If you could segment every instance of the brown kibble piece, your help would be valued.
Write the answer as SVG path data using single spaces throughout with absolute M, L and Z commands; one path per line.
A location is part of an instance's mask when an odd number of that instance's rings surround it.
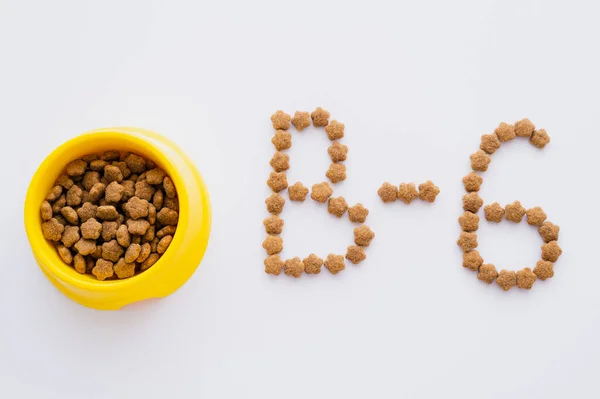
M 155 237 L 155 226 L 152 225 L 151 224 L 145 234 L 140 238 L 142 238 L 142 242 L 150 242 L 152 246 L 152 252 L 156 252 L 156 247 L 159 241 L 159 239 Z
M 152 204 L 153 204 L 157 211 L 161 209 L 163 205 L 164 201 L 164 195 L 162 191 L 163 190 L 156 190 L 152 200 Z
M 296 111 L 294 115 L 291 119 L 291 122 L 299 132 L 305 129 L 306 127 L 310 126 L 311 120 L 309 112 L 306 112 Z
M 83 193 L 82 189 L 78 186 L 77 185 L 73 185 L 67 192 L 66 197 L 66 201 L 67 205 L 73 207 L 81 205 Z
M 457 241 L 457 245 L 464 251 L 462 252 L 467 252 L 471 251 L 477 247 L 478 245 L 477 237 L 476 233 L 466 232 L 461 232 L 459 239 Z
M 82 183 L 85 189 L 89 191 L 95 184 L 100 182 L 100 173 L 95 171 L 89 171 L 84 174 L 82 181 Z
M 176 189 L 174 184 L 171 178 L 167 176 L 165 176 L 163 180 L 163 187 L 165 194 L 168 198 L 172 199 L 176 197 Z
M 94 274 L 98 280 L 102 281 L 113 276 L 114 275 L 113 264 L 112 262 L 102 259 L 98 259 L 95 266 L 92 270 L 92 274 Z
M 96 250 L 96 243 L 94 240 L 90 240 L 82 238 L 74 245 L 74 246 L 78 253 L 84 256 L 89 255 L 95 252 Z
M 165 197 L 164 199 L 163 208 L 168 208 L 174 211 L 178 212 L 179 210 L 179 203 L 177 198 L 173 198 Z
M 484 151 L 484 152 L 488 154 L 492 154 L 501 147 L 501 143 L 496 134 L 485 134 L 481 136 L 480 149 Z
M 124 159 L 125 163 L 132 173 L 138 174 L 143 173 L 146 169 L 146 160 L 138 155 L 132 154 L 128 154 Z M 153 184 L 155 183 L 150 183 Z
M 487 171 L 489 163 L 491 162 L 491 159 L 484 151 L 480 150 L 470 156 L 471 166 L 474 171 L 480 171 L 482 172 Z
M 130 244 L 130 245 L 125 252 L 124 259 L 126 263 L 134 263 L 139 256 L 141 252 L 141 245 L 134 243 Z
M 516 272 L 512 271 L 504 270 L 503 268 L 500 272 L 495 282 L 500 286 L 503 291 L 509 291 L 512 287 L 516 285 L 517 281 Z
M 153 185 L 157 185 L 162 184 L 164 179 L 166 176 L 166 172 L 161 169 L 157 168 L 152 169 L 146 172 L 146 180 L 149 184 Z
M 144 235 L 150 226 L 150 224 L 144 219 L 138 219 L 136 220 L 130 219 L 126 221 L 126 222 L 129 233 L 135 235 Z
M 369 210 L 362 205 L 361 203 L 357 203 L 357 204 L 353 206 L 348 208 L 348 210 L 349 220 L 354 223 L 364 223 L 369 213 Z
M 149 213 L 149 204 L 147 200 L 139 198 L 135 196 L 130 198 L 126 204 L 124 204 L 123 208 L 132 219 L 136 219 L 143 218 L 147 217 Z
M 457 219 L 460 225 L 462 230 L 466 232 L 473 232 L 478 230 L 478 226 L 480 218 L 477 214 L 467 211 L 466 211 Z
M 464 253 L 463 256 L 463 267 L 467 268 L 473 271 L 478 271 L 480 267 L 483 263 L 483 259 L 480 254 L 477 250 L 472 251 Z
M 90 189 L 89 194 L 89 198 L 92 203 L 94 203 L 101 199 L 105 192 L 106 186 L 104 183 L 97 183 Z
M 462 179 L 463 184 L 467 192 L 478 192 L 480 189 L 481 185 L 483 182 L 483 178 L 474 172 L 471 172 Z
M 329 122 L 328 121 L 330 114 L 327 110 L 322 109 L 321 107 L 317 107 L 311 114 L 312 121 L 314 126 L 317 127 L 327 126 Z
M 157 252 L 162 255 L 167 250 L 171 243 L 173 239 L 172 235 L 167 235 L 169 236 L 166 236 L 161 239 L 160 240 L 157 245 Z
M 541 149 L 545 147 L 550 141 L 550 138 L 547 133 L 544 129 L 540 129 L 534 131 L 530 139 L 530 142 L 536 147 Z
M 297 182 L 293 185 L 288 187 L 288 194 L 291 201 L 294 201 L 303 202 L 308 194 L 309 190 L 300 182 Z
M 473 213 L 477 213 L 483 204 L 483 201 L 477 192 L 471 192 L 471 193 L 464 195 L 462 199 L 463 201 L 463 208 L 465 211 L 469 211 Z
M 530 290 L 538 277 L 532 272 L 530 268 L 524 268 L 516 273 L 517 285 L 520 288 Z
M 135 194 L 135 182 L 130 180 L 125 180 L 121 185 L 123 188 L 122 196 L 121 201 L 126 201 L 133 197 Z
M 100 259 L 102 255 L 102 246 L 100 245 L 96 245 L 96 249 L 90 254 L 93 259 Z
M 52 218 L 53 214 L 52 207 L 49 202 L 45 200 L 42 204 L 40 211 L 41 216 L 43 221 L 48 221 Z
M 119 226 L 117 222 L 113 221 L 106 221 L 102 223 L 102 239 L 105 241 L 109 241 L 115 238 L 116 237 L 116 233 Z
M 322 265 L 323 265 L 323 260 L 315 254 L 313 253 L 303 260 L 304 268 L 305 273 L 310 274 L 320 274 Z
M 265 202 L 267 210 L 270 213 L 278 215 L 282 212 L 285 204 L 285 199 L 278 194 L 275 193 L 265 199 Z
M 541 260 L 536 263 L 536 267 L 534 268 L 533 273 L 541 280 L 545 280 L 554 276 L 553 265 L 553 263 L 548 261 L 542 260 Z
M 560 228 L 559 226 L 552 223 L 553 222 L 546 221 L 539 227 L 538 231 L 542 238 L 545 243 L 549 243 L 549 242 L 558 240 Z
M 279 192 L 287 188 L 288 184 L 286 174 L 283 172 L 271 172 L 268 180 L 267 181 L 267 185 L 275 192 Z
M 131 170 L 128 168 L 126 163 L 124 162 L 112 162 L 112 165 L 117 167 L 120 169 L 124 179 L 126 179 L 132 175 Z
M 529 119 L 525 118 L 515 123 L 515 132 L 516 136 L 530 138 L 535 129 L 534 125 Z
M 114 150 L 112 151 L 106 151 L 101 157 L 102 160 L 110 162 L 111 161 L 118 161 L 116 160 L 120 159 L 120 155 L 121 155 L 119 151 Z
M 312 186 L 311 198 L 316 201 L 324 204 L 333 193 L 333 190 L 327 182 L 316 184 Z
M 64 217 L 60 214 L 56 215 L 54 217 L 61 225 L 66 226 L 68 225 L 68 223 Z
M 263 241 L 262 245 L 263 247 L 266 251 L 268 255 L 273 255 L 279 253 L 283 250 L 283 241 L 281 237 L 279 236 L 272 235 L 268 235 L 266 239 Z
M 149 223 L 153 225 L 156 223 L 157 217 L 157 212 L 155 207 L 151 204 L 149 204 L 148 207 L 148 215 L 147 219 Z
M 139 181 L 135 184 L 135 196 L 138 197 L 147 201 L 151 201 L 155 192 L 155 189 L 146 181 L 145 180 L 141 181 L 137 180 Z M 165 177 L 164 181 L 163 179 L 163 185 L 165 180 L 168 178 Z
M 345 264 L 344 257 L 343 255 L 339 255 L 329 254 L 326 259 L 324 263 L 325 268 L 329 270 L 330 273 L 335 275 L 336 274 L 345 269 Z
M 347 252 L 345 258 L 352 262 L 353 264 L 357 264 L 361 262 L 366 259 L 366 254 L 363 248 L 363 247 L 353 245 L 347 248 Z
M 291 148 L 292 142 L 292 137 L 290 133 L 283 130 L 277 130 L 271 141 L 274 145 L 277 151 L 280 151 Z
M 116 237 L 118 244 L 125 248 L 129 247 L 131 243 L 131 237 L 128 228 L 125 224 L 122 224 L 118 229 L 116 233 Z M 154 229 L 154 226 L 150 226 L 150 228 Z
M 156 237 L 160 239 L 168 235 L 172 235 L 174 234 L 176 230 L 176 226 L 165 226 L 155 234 Z
M 348 147 L 336 141 L 332 145 L 328 147 L 328 153 L 333 163 L 334 162 L 341 162 L 346 160 L 347 159 Z
M 365 225 L 363 225 L 354 229 L 354 241 L 356 245 L 363 246 L 369 246 L 371 242 L 375 235 L 369 227 Z
M 328 204 L 328 212 L 338 217 L 339 218 L 343 216 L 346 212 L 348 209 L 348 205 L 344 197 L 338 197 L 336 198 L 330 198 Z
M 490 284 L 495 280 L 498 275 L 498 273 L 494 265 L 492 264 L 484 264 L 479 267 L 478 275 L 477 278 L 482 281 L 488 284 Z
M 78 242 L 81 237 L 80 236 L 80 228 L 77 226 L 65 226 L 65 229 L 62 235 L 61 240 L 65 247 L 69 248 L 73 246 L 76 242 Z
M 142 263 L 148 258 L 152 251 L 151 252 L 151 247 L 150 243 L 145 243 L 141 245 L 141 249 L 140 254 L 137 260 L 135 261 L 138 263 Z
M 346 167 L 342 164 L 336 163 L 332 163 L 326 173 L 326 177 L 334 184 L 346 180 Z
M 61 258 L 65 263 L 70 265 L 73 261 L 73 256 L 70 250 L 64 246 L 60 244 L 57 248 L 58 253 Z
M 51 190 L 50 193 L 46 196 L 46 200 L 50 202 L 53 202 L 57 200 L 61 195 L 63 191 L 63 187 L 59 185 L 55 185 Z
M 265 270 L 266 274 L 278 275 L 280 274 L 285 264 L 285 262 L 278 256 L 280 255 L 271 255 L 264 260 Z
M 378 194 L 384 203 L 395 202 L 398 197 L 399 192 L 398 187 L 387 182 L 384 182 L 382 186 L 378 189 Z
M 110 261 L 115 262 L 124 254 L 124 249 L 118 244 L 117 240 L 113 240 L 106 242 L 102 244 L 102 258 Z
M 117 262 L 113 267 L 113 269 L 118 278 L 121 279 L 132 277 L 135 273 L 135 267 L 136 267 L 135 263 L 127 263 L 124 258 L 120 258 Z
M 400 183 L 399 188 L 397 196 L 400 200 L 406 204 L 409 204 L 416 199 L 419 198 L 419 193 L 414 183 Z
M 547 217 L 547 216 L 541 207 L 533 207 L 535 208 L 528 209 L 526 212 L 527 218 L 527 222 L 529 225 L 538 226 L 542 226 Z
M 431 203 L 433 203 L 440 191 L 440 190 L 432 181 L 428 180 L 428 181 L 419 185 L 419 198 L 424 201 Z
M 117 219 L 119 215 L 118 211 L 116 210 L 115 206 L 109 205 L 102 205 L 104 206 L 99 206 L 96 213 L 97 218 L 101 220 L 108 221 L 112 221 Z
M 556 262 L 562 253 L 562 250 L 556 241 L 552 241 L 542 245 L 542 259 L 546 261 L 552 262 Z
M 165 226 L 168 225 L 177 225 L 179 216 L 177 212 L 169 208 L 163 207 L 157 214 L 157 219 L 161 224 Z
M 344 137 L 344 133 L 345 125 L 335 120 L 334 120 L 324 128 L 327 134 L 329 139 L 332 141 L 338 140 Z
M 85 260 L 85 273 L 88 274 L 92 274 L 92 271 L 95 265 L 95 259 L 89 256 L 88 256 L 84 258 Z
M 66 196 L 62 193 L 52 204 L 52 208 L 54 215 L 59 214 L 61 209 L 66 205 Z
M 74 225 L 78 223 L 79 219 L 77 213 L 72 207 L 68 206 L 67 207 L 63 207 L 61 210 L 61 214 L 69 223 Z
M 263 223 L 267 234 L 281 234 L 284 225 L 284 221 L 276 215 L 272 215 L 265 219 L 264 219 Z
M 81 254 L 77 253 L 73 258 L 74 269 L 81 274 L 84 274 L 86 271 L 86 260 Z
M 88 164 L 93 161 L 99 159 L 98 155 L 96 154 L 89 154 L 82 157 L 81 158 L 84 162 L 88 163 Z
M 495 129 L 494 133 L 496 134 L 498 138 L 501 142 L 505 142 L 514 139 L 516 135 L 515 131 L 515 127 L 513 125 L 505 123 L 506 122 L 501 122 L 499 126 Z
M 98 159 L 100 160 L 95 160 L 90 163 L 89 166 L 92 171 L 100 172 L 103 171 L 105 166 L 108 165 L 108 162 L 104 160 L 102 160 Z
M 112 165 L 106 165 L 104 169 L 104 178 L 106 179 L 107 183 L 112 183 L 110 182 L 116 181 L 120 184 L 122 182 L 124 177 L 120 168 L 116 166 Z
M 277 110 L 271 117 L 272 124 L 275 130 L 288 130 L 290 126 L 291 119 L 290 115 L 280 110 Z
M 504 208 L 503 208 L 499 203 L 495 202 L 490 205 L 485 206 L 484 209 L 485 217 L 487 221 L 498 223 L 501 222 L 504 216 L 505 212 Z
M 506 219 L 512 221 L 516 223 L 520 223 L 522 219 L 526 212 L 525 208 L 524 208 L 519 201 L 514 201 L 512 204 L 506 205 L 505 209 L 506 215 Z
M 270 162 L 271 167 L 277 172 L 281 172 L 289 169 L 290 168 L 289 159 L 290 159 L 289 155 L 285 154 L 281 152 L 277 151 L 273 156 Z
M 74 184 L 73 180 L 69 178 L 70 177 L 65 174 L 61 174 L 57 180 L 56 179 L 55 185 L 59 185 L 63 187 L 63 188 L 67 190 L 71 188 Z
M 80 159 L 78 159 L 71 162 L 67 165 L 65 169 L 68 176 L 72 177 L 75 176 L 81 176 L 84 174 L 87 167 L 87 163 Z
M 141 244 L 142 242 L 142 237 L 138 235 L 132 235 L 132 239 L 131 240 L 132 244 Z
M 85 222 L 90 219 L 96 217 L 97 209 L 98 207 L 90 202 L 85 202 L 77 211 L 78 217 L 81 222 Z
M 293 258 L 285 261 L 285 265 L 284 272 L 286 275 L 296 277 L 294 278 L 299 278 L 304 270 L 305 267 L 303 263 L 298 256 Z

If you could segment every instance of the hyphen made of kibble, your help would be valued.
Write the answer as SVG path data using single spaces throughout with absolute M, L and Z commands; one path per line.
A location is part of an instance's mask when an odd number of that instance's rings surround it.
M 152 161 L 135 154 L 109 151 L 102 154 L 90 154 L 69 163 L 56 181 L 40 208 L 43 236 L 54 244 L 61 259 L 81 274 L 90 274 L 100 280 L 129 278 L 152 267 L 167 250 L 176 231 L 179 215 L 179 206 L 176 189 L 170 177 Z
M 491 162 L 491 155 L 500 149 L 502 144 L 518 137 L 529 139 L 530 143 L 539 149 L 543 148 L 550 142 L 550 138 L 544 129 L 536 129 L 531 120 L 524 118 L 513 125 L 503 122 L 496 128 L 492 134 L 485 134 L 481 136 L 480 149 L 470 156 L 471 167 L 473 171 L 464 177 L 462 181 L 467 194 L 463 196 L 462 202 L 464 212 L 458 220 L 462 231 L 456 243 L 463 250 L 463 267 L 467 268 L 478 273 L 478 279 L 488 284 L 496 281 L 497 285 L 505 292 L 515 286 L 519 288 L 530 290 L 537 279 L 545 280 L 554 276 L 553 265 L 562 254 L 562 250 L 557 243 L 560 227 L 547 220 L 547 215 L 541 207 L 534 207 L 527 210 L 518 200 L 503 207 L 497 202 L 484 206 L 483 200 L 478 193 L 483 182 L 482 178 L 477 172 L 486 172 Z M 494 264 L 486 263 L 477 250 L 478 242 L 476 233 L 480 219 L 477 214 L 483 206 L 485 218 L 488 222 L 499 223 L 504 219 L 519 224 L 525 216 L 528 225 L 536 227 L 544 243 L 541 247 L 541 260 L 537 262 L 533 269 L 526 267 L 518 271 L 514 271 L 503 269 L 498 272 Z
M 313 113 L 302 111 L 296 111 L 293 116 L 280 110 L 271 115 L 271 120 L 275 133 L 271 140 L 276 150 L 269 163 L 273 170 L 266 183 L 273 193 L 265 200 L 266 209 L 271 215 L 262 221 L 267 235 L 262 245 L 267 254 L 264 264 L 266 274 L 279 275 L 283 271 L 285 275 L 297 278 L 304 274 L 314 275 L 320 273 L 323 265 L 332 275 L 345 270 L 345 260 L 357 265 L 366 259 L 365 249 L 374 237 L 374 233 L 366 226 L 362 225 L 354 230 L 354 238 L 355 244 L 348 247 L 345 255 L 328 254 L 324 260 L 314 253 L 303 259 L 297 256 L 284 260 L 280 255 L 284 249 L 282 236 L 284 222 L 280 215 L 283 211 L 286 201 L 284 197 L 286 191 L 290 202 L 303 203 L 308 196 L 315 202 L 327 205 L 327 212 L 340 219 L 347 214 L 350 222 L 362 224 L 366 221 L 369 211 L 360 203 L 350 206 L 343 196 L 334 196 L 333 186 L 346 180 L 346 167 L 343 163 L 348 158 L 348 147 L 339 141 L 345 136 L 345 125 L 337 120 L 329 121 L 330 113 L 319 106 Z M 310 126 L 311 122 L 316 127 L 324 128 L 326 134 L 331 143 L 327 150 L 332 162 L 324 175 L 329 181 L 319 182 L 307 187 L 301 182 L 288 183 L 286 172 L 290 169 L 290 156 L 284 152 L 292 147 L 292 134 L 288 131 L 292 124 L 299 133 Z M 440 190 L 427 184 L 423 188 L 422 200 L 432 201 Z

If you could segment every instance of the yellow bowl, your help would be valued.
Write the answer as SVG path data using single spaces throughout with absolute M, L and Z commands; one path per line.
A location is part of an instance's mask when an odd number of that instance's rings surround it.
M 211 213 L 208 191 L 201 177 L 191 161 L 176 145 L 156 133 L 138 128 L 108 128 L 90 131 L 66 142 L 50 154 L 39 167 L 32 179 L 26 196 L 24 213 L 26 230 L 33 253 L 41 269 L 52 283 L 66 296 L 87 307 L 105 310 L 115 310 L 131 303 L 147 299 L 164 297 L 176 291 L 192 275 L 204 256 L 210 235 Z M 40 206 L 56 179 L 62 172 L 66 164 L 84 155 L 109 150 L 131 151 L 152 160 L 172 178 L 179 197 L 179 222 L 172 243 L 157 263 L 147 270 L 130 278 L 122 280 L 99 281 L 92 276 L 80 274 L 62 261 L 53 245 L 42 236 Z

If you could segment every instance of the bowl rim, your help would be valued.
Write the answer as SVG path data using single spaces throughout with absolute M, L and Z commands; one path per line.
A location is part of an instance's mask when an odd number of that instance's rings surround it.
M 157 140 L 168 145 L 173 148 L 175 153 L 186 161 L 190 160 L 174 143 L 153 132 L 134 128 L 121 128 L 117 127 L 93 130 L 79 135 L 65 141 L 46 156 L 32 177 L 27 192 L 25 203 L 25 226 L 28 238 L 34 255 L 40 266 L 62 283 L 68 284 L 83 289 L 92 289 L 96 291 L 110 291 L 126 289 L 130 286 L 140 284 L 152 279 L 161 272 L 174 253 L 180 249 L 185 231 L 188 227 L 189 207 L 186 188 L 181 175 L 169 159 L 157 146 L 153 141 Z M 177 230 L 169 247 L 152 267 L 129 278 L 101 281 L 90 275 L 77 273 L 73 267 L 64 263 L 51 243 L 43 237 L 41 226 L 42 220 L 39 214 L 40 204 L 35 204 L 32 192 L 36 190 L 40 181 L 46 180 L 44 174 L 53 162 L 60 162 L 65 166 L 69 162 L 86 154 L 79 154 L 66 161 L 64 155 L 75 148 L 85 148 L 85 142 L 90 140 L 116 140 L 120 143 L 114 146 L 119 148 L 124 142 L 130 146 L 141 145 L 144 149 L 138 152 L 142 156 L 155 162 L 157 166 L 161 167 L 173 181 L 176 189 L 179 202 L 179 219 Z M 35 243 L 43 241 L 49 246 L 45 248 Z M 51 179 L 53 183 L 58 176 Z M 203 214 L 202 217 L 210 217 Z

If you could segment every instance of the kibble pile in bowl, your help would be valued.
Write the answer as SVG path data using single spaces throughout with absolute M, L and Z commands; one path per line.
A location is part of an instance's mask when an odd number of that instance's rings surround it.
M 175 186 L 167 174 L 152 162 L 132 153 L 122 153 L 118 151 L 110 151 L 103 154 L 90 154 L 68 164 L 41 205 L 42 231 L 45 238 L 54 244 L 62 260 L 81 274 L 92 274 L 99 280 L 129 278 L 152 267 L 169 247 L 177 228 L 179 207 Z

